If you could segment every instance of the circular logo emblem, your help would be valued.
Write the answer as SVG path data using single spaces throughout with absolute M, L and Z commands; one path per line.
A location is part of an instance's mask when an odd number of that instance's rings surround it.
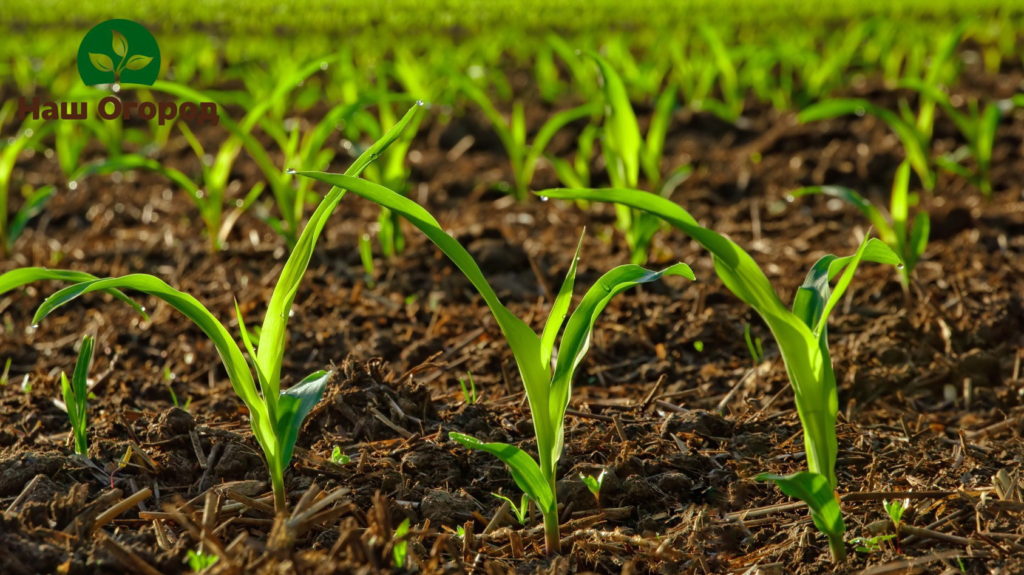
M 131 83 L 151 85 L 156 81 L 160 67 L 160 52 L 156 40 L 146 28 L 136 22 L 122 19 L 112 19 L 101 23 L 92 28 L 83 38 L 78 51 L 77 65 L 81 78 L 86 85 Z

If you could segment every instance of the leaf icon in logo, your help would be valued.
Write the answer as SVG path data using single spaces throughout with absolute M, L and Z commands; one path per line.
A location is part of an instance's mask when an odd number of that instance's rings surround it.
M 151 57 L 140 55 L 134 55 L 129 58 L 125 67 L 129 70 L 141 70 L 150 64 L 153 58 Z
M 128 44 L 125 36 L 116 30 L 112 30 L 113 38 L 113 49 L 116 55 L 123 57 L 128 53 Z
M 97 69 L 104 72 L 110 72 L 114 71 L 114 66 L 111 58 L 105 54 L 93 53 L 89 53 L 89 58 L 93 66 Z

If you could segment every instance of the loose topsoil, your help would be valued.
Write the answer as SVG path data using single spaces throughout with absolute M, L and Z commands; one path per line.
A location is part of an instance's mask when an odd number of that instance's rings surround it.
M 521 527 L 491 493 L 520 496 L 502 463 L 449 441 L 449 430 L 533 448 L 529 414 L 513 359 L 487 309 L 460 273 L 415 229 L 407 225 L 408 248 L 401 257 L 377 260 L 375 286 L 365 283 L 356 248 L 358 236 L 376 221 L 377 207 L 350 195 L 331 218 L 296 300 L 284 370 L 287 385 L 318 368 L 335 370 L 328 392 L 303 427 L 287 481 L 293 517 L 274 521 L 262 457 L 213 347 L 189 321 L 164 304 L 140 298 L 153 315 L 149 322 L 105 296 L 89 296 L 30 328 L 35 306 L 58 285 L 36 285 L 0 297 L 0 361 L 11 358 L 9 382 L 0 391 L 0 573 L 186 573 L 189 549 L 222 556 L 210 573 L 361 573 L 393 570 L 392 535 L 403 518 L 411 521 L 407 568 L 426 572 L 600 572 L 805 574 L 832 571 L 824 538 L 814 529 L 805 507 L 753 476 L 805 468 L 799 422 L 777 347 L 763 322 L 716 279 L 709 256 L 681 233 L 667 228 L 655 237 L 651 268 L 682 261 L 693 265 L 698 282 L 675 278 L 628 292 L 614 300 L 597 323 L 591 350 L 576 379 L 559 472 L 563 555 L 545 559 L 538 515 Z M 997 191 L 989 202 L 963 180 L 943 174 L 931 199 L 932 240 L 907 294 L 893 268 L 864 264 L 830 326 L 831 349 L 840 388 L 838 477 L 849 535 L 867 539 L 892 532 L 881 500 L 910 499 L 900 533 L 850 557 L 837 573 L 1024 573 L 1024 385 L 1019 368 L 1024 351 L 1024 204 L 1021 187 L 1024 110 L 1010 113 L 999 128 L 991 174 Z M 852 207 L 818 197 L 786 202 L 786 192 L 804 185 L 845 184 L 883 203 L 902 152 L 886 125 L 868 116 L 806 124 L 752 103 L 739 126 L 681 109 L 675 116 L 663 166 L 692 165 L 695 171 L 672 196 L 701 221 L 747 247 L 787 302 L 812 263 L 824 253 L 850 254 L 869 229 Z M 62 190 L 24 235 L 0 271 L 31 265 L 69 268 L 106 276 L 147 271 L 194 295 L 231 328 L 236 298 L 250 326 L 258 323 L 287 252 L 260 218 L 274 209 L 259 206 L 240 217 L 223 252 L 210 254 L 192 204 L 166 181 L 148 172 L 90 177 L 69 190 L 53 160 L 40 154 L 20 164 L 14 181 L 60 184 Z M 433 113 L 411 150 L 412 195 L 473 253 L 507 305 L 539 329 L 585 226 L 578 290 L 629 257 L 610 208 L 533 200 L 519 205 L 494 188 L 511 177 L 506 157 L 485 119 L 473 114 L 448 121 Z M 72 371 L 78 342 L 86 332 L 97 336 L 88 460 L 71 455 L 67 417 L 58 405 L 60 371 Z M 1021 74 L 965 80 L 991 97 L 1010 96 Z M 173 166 L 195 169 L 186 142 L 175 134 L 159 159 Z M 851 93 L 892 107 L 903 94 L 866 86 Z M 935 131 L 938 151 L 960 146 L 954 127 L 941 120 Z M 764 344 L 764 360 L 754 364 L 743 340 L 745 323 Z M 244 158 L 233 175 L 247 191 L 260 173 Z M 607 469 L 599 500 L 578 479 Z M 469 405 L 458 385 L 471 371 L 480 399 Z M 574 125 L 552 144 L 555 154 L 571 154 Z M 534 188 L 558 185 L 550 169 L 541 168 Z M 536 104 L 529 111 L 534 123 L 553 111 Z M 212 145 L 226 134 L 213 127 L 201 134 Z M 330 461 L 335 445 L 352 460 L 344 465 Z

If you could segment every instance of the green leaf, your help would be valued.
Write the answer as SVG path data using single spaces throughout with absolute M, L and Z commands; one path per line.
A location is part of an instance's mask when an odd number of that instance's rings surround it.
M 550 512 L 554 510 L 554 496 L 549 485 L 545 480 L 536 461 L 525 452 L 514 446 L 502 443 L 484 443 L 477 439 L 457 432 L 450 432 L 449 437 L 468 448 L 487 452 L 497 457 L 509 467 L 512 476 L 518 487 L 535 501 L 542 512 Z
M 908 246 L 908 261 L 906 263 L 908 270 L 912 270 L 926 250 L 928 244 L 930 232 L 930 217 L 928 213 L 922 210 L 916 214 L 911 230 Z
M 540 360 L 544 369 L 549 370 L 557 337 L 567 316 L 573 294 L 574 283 L 585 231 L 581 235 L 569 269 L 549 312 L 549 314 L 542 332 L 540 344 Z
M 28 267 L 12 270 L 0 275 L 0 295 L 32 282 L 50 280 L 70 282 L 83 282 L 100 279 L 93 275 L 83 272 L 68 270 L 60 270 L 37 267 Z M 129 305 L 145 319 L 149 319 L 143 307 L 117 289 L 109 292 L 116 298 Z
M 257 360 L 270 383 L 279 381 L 281 364 L 286 343 L 288 316 L 299 286 L 311 259 L 313 250 L 328 218 L 345 194 L 345 189 L 335 187 L 328 194 L 310 217 L 283 269 L 272 294 L 261 330 L 261 344 L 258 349 Z M 407 112 L 404 117 L 381 138 L 356 159 L 345 173 L 351 176 L 358 175 L 364 168 L 379 157 L 391 143 L 398 139 L 404 130 L 422 109 L 423 105 L 418 103 Z M 277 389 L 265 389 L 264 393 L 276 402 Z
M 105 72 L 114 72 L 114 67 L 112 59 L 108 55 L 97 53 L 89 53 L 89 58 L 93 66 L 100 71 Z
M 121 33 L 116 30 L 112 30 L 112 45 L 114 53 L 119 56 L 125 57 L 128 51 L 128 44 L 126 38 Z
M 604 91 L 607 110 L 607 118 L 605 122 L 605 142 L 609 151 L 613 152 L 614 158 L 610 158 L 608 169 L 619 186 L 636 187 L 638 183 L 642 140 L 639 126 L 625 87 L 620 77 L 608 61 L 594 52 L 589 52 L 590 57 L 596 61 L 604 81 Z
M 531 408 L 536 413 L 547 413 L 548 397 L 548 373 L 543 369 L 540 359 L 540 339 L 527 324 L 513 314 L 502 304 L 475 261 L 462 245 L 443 230 L 435 218 L 426 210 L 411 200 L 383 186 L 347 175 L 318 172 L 297 172 L 301 176 L 308 177 L 345 189 L 400 214 L 421 231 L 459 268 L 485 301 L 511 347 L 526 388 Z M 555 433 L 548 429 L 548 422 L 542 418 L 534 421 L 539 435 Z
M 7 241 L 8 245 L 13 245 L 15 241 L 20 235 L 29 221 L 40 213 L 45 205 L 52 197 L 55 191 L 55 186 L 44 186 L 33 193 L 26 199 L 21 207 L 16 213 L 9 224 Z
M 294 386 L 282 392 L 278 405 L 277 421 L 275 427 L 281 451 L 277 463 L 283 469 L 287 467 L 291 460 L 296 441 L 303 422 L 305 418 L 322 397 L 331 376 L 331 372 L 321 370 L 310 375 Z
M 58 308 L 87 293 L 115 289 L 131 289 L 160 298 L 192 320 L 210 339 L 217 349 L 235 391 L 251 411 L 255 421 L 265 417 L 265 409 L 257 393 L 254 382 L 243 355 L 225 327 L 193 296 L 175 289 L 156 277 L 144 274 L 133 274 L 120 277 L 85 281 L 60 290 L 46 299 L 38 309 L 33 320 L 37 324 Z
M 128 60 L 125 66 L 127 69 L 135 71 L 144 69 L 153 61 L 152 57 L 140 55 L 133 55 Z
M 878 232 L 880 236 L 886 243 L 895 244 L 895 234 L 892 227 L 878 208 L 860 194 L 852 189 L 840 186 L 814 186 L 797 189 L 791 193 L 792 198 L 797 198 L 809 195 L 821 194 L 840 199 L 854 206 L 868 219 L 870 223 Z
M 816 527 L 828 537 L 835 562 L 842 561 L 845 556 L 845 546 L 843 539 L 845 528 L 839 503 L 828 480 L 820 474 L 803 471 L 786 476 L 764 473 L 755 477 L 759 481 L 772 481 L 787 495 L 804 501 L 810 509 L 812 519 Z

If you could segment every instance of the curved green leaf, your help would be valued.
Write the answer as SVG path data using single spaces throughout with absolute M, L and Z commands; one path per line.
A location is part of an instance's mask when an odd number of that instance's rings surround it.
M 554 496 L 538 465 L 535 460 L 522 450 L 514 446 L 502 443 L 485 443 L 473 437 L 455 432 L 450 432 L 448 437 L 468 448 L 487 452 L 497 457 L 507 465 L 518 487 L 535 501 L 542 512 L 549 513 L 554 510 L 555 501 Z
M 804 501 L 810 509 L 812 519 L 816 527 L 828 537 L 834 561 L 839 562 L 845 558 L 845 546 L 843 539 L 845 528 L 839 503 L 828 480 L 820 474 L 804 471 L 785 476 L 766 473 L 756 476 L 757 481 L 772 481 L 787 495 Z
M 61 270 L 38 267 L 28 267 L 12 270 L 0 275 L 0 295 L 27 284 L 39 281 L 45 281 L 49 280 L 71 282 L 85 282 L 100 279 L 89 273 L 70 270 Z M 119 290 L 109 290 L 112 296 L 129 305 L 145 319 L 150 319 L 143 307 Z
M 883 240 L 888 243 L 895 243 L 895 235 L 892 227 L 878 208 L 859 193 L 849 188 L 840 186 L 811 186 L 795 190 L 790 194 L 793 198 L 797 198 L 809 195 L 821 194 L 840 199 L 854 206 L 867 218 L 872 226 L 876 229 Z

